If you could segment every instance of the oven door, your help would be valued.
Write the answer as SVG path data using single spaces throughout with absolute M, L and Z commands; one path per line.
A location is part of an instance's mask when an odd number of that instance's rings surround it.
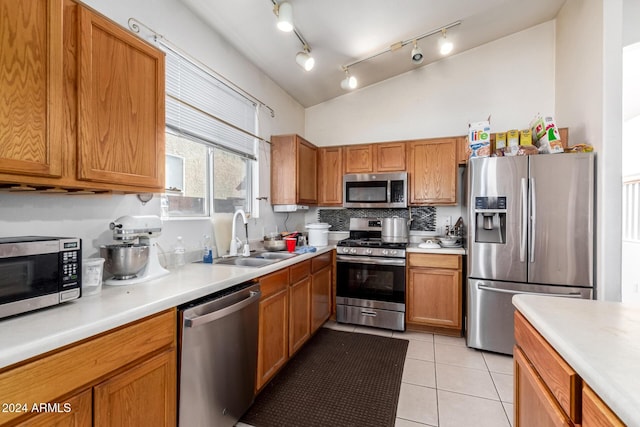
M 405 258 L 381 258 L 361 256 L 348 256 L 338 255 L 337 260 L 336 295 L 343 298 L 378 301 L 396 303 L 404 305 L 405 301 Z
M 0 318 L 59 303 L 58 291 L 60 278 L 58 253 L 53 253 L 5 258 L 0 258 Z

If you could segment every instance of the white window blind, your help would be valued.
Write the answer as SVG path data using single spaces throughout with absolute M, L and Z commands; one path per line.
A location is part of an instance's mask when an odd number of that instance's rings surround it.
M 251 159 L 256 160 L 256 139 L 236 128 L 257 136 L 257 107 L 255 103 L 229 87 L 206 70 L 164 44 L 160 44 L 166 53 L 166 126 L 175 132 L 188 137 L 195 138 Z
M 634 176 L 632 177 L 626 177 L 623 184 L 623 231 L 623 241 L 640 242 L 640 176 Z

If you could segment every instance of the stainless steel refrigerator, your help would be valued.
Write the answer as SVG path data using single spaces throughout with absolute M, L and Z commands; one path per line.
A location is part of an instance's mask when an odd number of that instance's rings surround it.
M 594 154 L 580 153 L 470 159 L 468 167 L 467 196 L 468 233 L 467 238 L 467 308 L 466 312 L 467 346 L 512 355 L 514 342 L 512 297 L 516 294 L 532 294 L 589 299 L 593 297 L 594 276 Z

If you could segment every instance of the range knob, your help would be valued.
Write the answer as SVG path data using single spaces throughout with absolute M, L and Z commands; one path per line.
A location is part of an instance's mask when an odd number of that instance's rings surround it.
M 373 250 L 369 248 L 370 249 L 366 249 L 365 252 L 365 254 L 370 255 L 373 253 Z
M 391 250 L 390 253 L 391 255 L 395 255 L 399 252 L 396 250 Z
M 382 250 L 382 255 L 387 256 L 385 255 L 389 255 L 389 250 L 385 249 Z
M 351 248 L 350 251 L 351 254 L 357 254 L 357 249 L 355 248 Z

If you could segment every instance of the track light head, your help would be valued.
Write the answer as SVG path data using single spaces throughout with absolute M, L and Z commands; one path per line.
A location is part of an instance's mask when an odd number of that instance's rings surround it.
M 314 58 L 310 55 L 310 53 L 306 47 L 305 50 L 301 52 L 298 52 L 296 56 L 296 61 L 305 71 L 309 71 L 313 69 L 315 62 Z
M 420 64 L 423 62 L 424 56 L 422 50 L 417 44 L 417 40 L 414 40 L 413 44 L 413 48 L 411 52 L 411 58 L 412 62 L 416 64 Z
M 439 38 L 438 43 L 439 50 L 441 55 L 446 55 L 450 53 L 453 49 L 453 43 L 446 39 L 446 29 L 442 29 L 442 36 Z
M 293 31 L 294 27 L 293 22 L 293 16 L 292 5 L 287 2 L 282 2 L 276 6 L 278 19 L 277 26 L 280 30 L 285 32 L 289 32 Z
M 341 81 L 341 88 L 344 90 L 352 90 L 356 88 L 357 88 L 358 83 L 356 77 L 350 75 L 348 69 L 345 68 L 345 79 Z

